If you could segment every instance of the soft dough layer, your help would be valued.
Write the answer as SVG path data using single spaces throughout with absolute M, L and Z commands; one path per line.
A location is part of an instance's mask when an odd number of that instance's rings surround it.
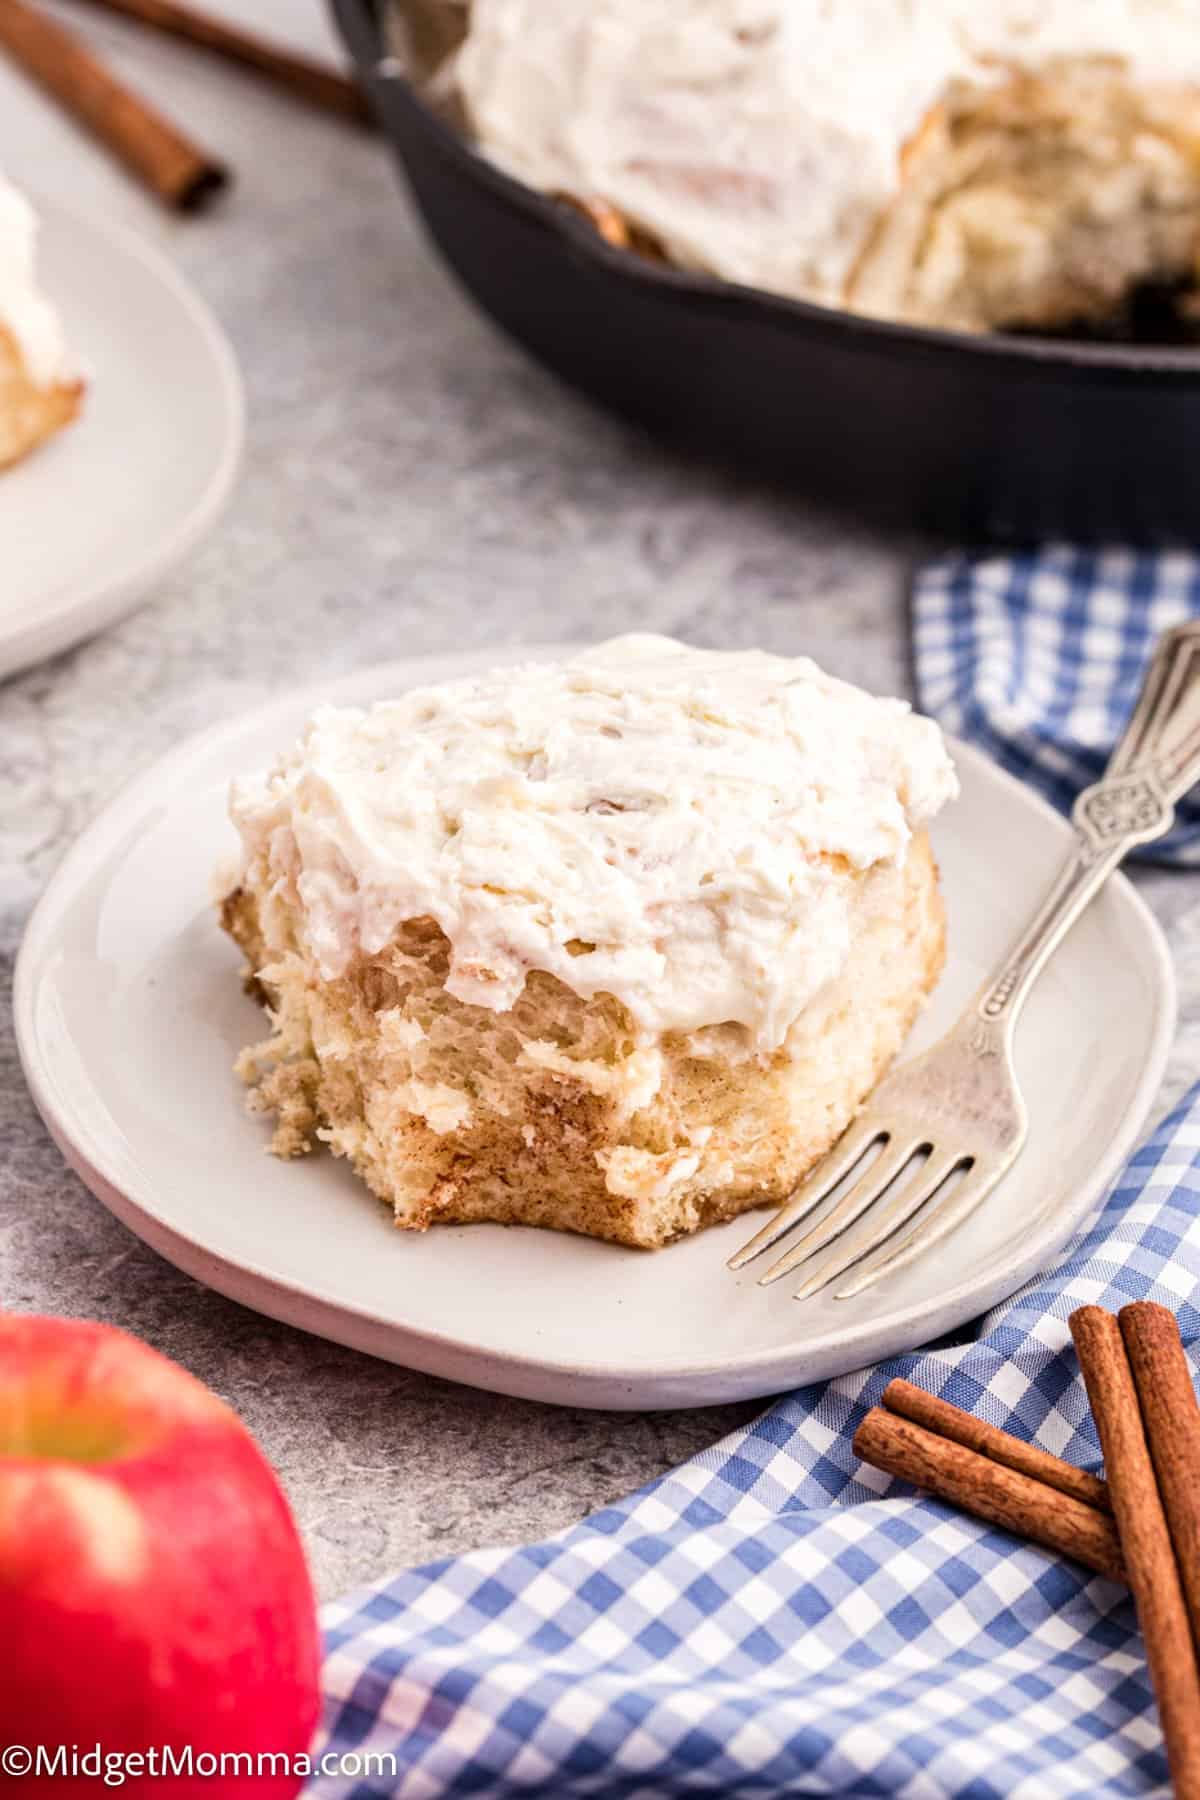
M 903 184 L 872 235 L 847 285 L 845 299 L 856 310 L 920 323 L 974 330 L 1014 327 L 1052 329 L 1113 319 L 1133 291 L 1145 283 L 1194 282 L 1200 272 L 1200 87 L 1137 86 L 1120 67 L 1101 59 L 1058 63 L 1037 74 L 1018 75 L 996 90 L 959 85 L 931 115 L 905 157 Z
M 431 919 L 409 920 L 377 955 L 360 955 L 336 980 L 317 981 L 303 949 L 304 919 L 274 893 L 267 942 L 256 888 L 265 867 L 252 865 L 222 908 L 222 922 L 246 954 L 252 987 L 271 1007 L 273 1033 L 239 1059 L 255 1109 L 275 1114 L 275 1153 L 296 1156 L 320 1141 L 347 1158 L 404 1227 L 483 1220 L 557 1227 L 649 1249 L 752 1207 L 778 1202 L 841 1133 L 897 1051 L 943 965 L 944 914 L 932 852 L 922 831 L 903 858 L 854 875 L 851 951 L 840 972 L 808 1005 L 773 1054 L 754 1054 L 743 1027 L 725 1025 L 649 1038 L 611 995 L 583 1000 L 554 976 L 535 970 L 511 1010 L 498 1012 L 465 1003 L 448 992 L 449 940 Z

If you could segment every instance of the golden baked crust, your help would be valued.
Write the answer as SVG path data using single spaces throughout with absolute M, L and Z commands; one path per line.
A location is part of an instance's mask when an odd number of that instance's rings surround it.
M 18 344 L 10 332 L 0 324 L 0 470 L 25 456 L 77 416 L 82 400 L 83 384 L 78 381 L 56 383 L 49 388 L 38 387 L 31 380 Z
M 322 1142 L 348 1159 L 405 1228 L 481 1220 L 549 1226 L 649 1249 L 755 1206 L 779 1202 L 844 1129 L 898 1051 L 944 960 L 944 915 L 932 849 L 924 832 L 914 839 L 903 867 L 883 865 L 858 877 L 851 954 L 843 971 L 802 1014 L 780 1050 L 762 1057 L 747 1052 L 743 1028 L 725 1025 L 645 1043 L 623 1006 L 606 994 L 586 1002 L 552 976 L 534 971 L 512 1011 L 497 1014 L 459 1001 L 445 991 L 449 944 L 433 920 L 410 920 L 380 954 L 360 958 L 336 981 L 320 982 L 274 906 L 273 943 L 265 943 L 252 870 L 222 907 L 222 924 L 247 955 L 249 983 L 269 1004 L 274 1031 L 238 1060 L 253 1109 L 275 1115 L 274 1152 L 296 1156 Z

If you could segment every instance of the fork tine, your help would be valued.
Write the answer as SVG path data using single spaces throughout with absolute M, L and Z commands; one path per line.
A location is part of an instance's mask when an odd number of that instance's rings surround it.
M 887 1188 L 905 1169 L 914 1155 L 926 1146 L 927 1140 L 910 1133 L 903 1136 L 893 1136 L 882 1154 L 838 1201 L 828 1214 L 816 1223 L 760 1277 L 760 1285 L 769 1285 L 811 1257 L 850 1226 L 877 1201 Z
M 863 1226 L 856 1232 L 850 1232 L 838 1242 L 830 1256 L 819 1265 L 795 1292 L 795 1299 L 806 1299 L 842 1275 L 857 1262 L 874 1250 L 934 1196 L 941 1185 L 968 1158 L 964 1152 L 938 1152 L 935 1148 L 917 1179 L 906 1184 L 888 1200 L 875 1207 Z
M 820 1202 L 851 1170 L 862 1157 L 886 1133 L 877 1125 L 872 1125 L 865 1119 L 854 1122 L 828 1154 L 822 1158 L 801 1182 L 790 1199 L 771 1218 L 728 1262 L 728 1269 L 736 1271 L 769 1248 L 783 1235 L 815 1208 Z
M 997 1160 L 984 1167 L 976 1166 L 939 1207 L 935 1207 L 928 1218 L 922 1220 L 893 1247 L 882 1246 L 879 1257 L 866 1258 L 834 1296 L 839 1300 L 853 1297 L 869 1288 L 885 1274 L 897 1272 L 946 1236 L 972 1213 L 1002 1177 L 1015 1156 Z

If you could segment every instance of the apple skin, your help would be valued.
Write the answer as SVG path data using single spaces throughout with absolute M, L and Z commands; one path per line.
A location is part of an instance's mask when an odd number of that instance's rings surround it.
M 186 1371 L 121 1330 L 87 1321 L 5 1314 L 0 1328 L 0 1745 L 102 1747 L 108 1753 L 190 1745 L 193 1753 L 274 1752 L 295 1756 L 309 1748 L 318 1713 L 319 1636 L 310 1577 L 293 1518 L 273 1472 L 236 1414 Z M 217 1800 L 227 1794 L 274 1800 L 296 1793 L 302 1778 L 290 1772 L 253 1777 L 129 1775 L 122 1790 Z M 59 1797 L 107 1791 L 93 1776 L 24 1778 L 22 1791 Z

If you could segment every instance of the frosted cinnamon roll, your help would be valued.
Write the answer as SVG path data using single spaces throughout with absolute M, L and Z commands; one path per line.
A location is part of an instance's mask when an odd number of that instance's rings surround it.
M 761 289 L 905 321 L 967 329 L 1055 327 L 1105 319 L 1141 284 L 1194 281 L 1200 240 L 1200 33 L 1192 0 L 740 0 L 692 0 L 664 9 L 633 0 L 471 0 L 464 39 L 444 74 L 483 153 L 533 187 L 607 204 L 678 264 Z
M 254 1108 L 274 1118 L 273 1149 L 287 1157 L 321 1144 L 347 1158 L 405 1228 L 479 1219 L 550 1226 L 650 1248 L 784 1195 L 844 1129 L 901 1044 L 942 966 L 945 918 L 926 826 L 957 786 L 939 730 L 898 701 L 875 699 L 795 657 L 694 650 L 666 638 L 619 638 L 559 664 L 533 664 L 414 691 L 367 709 L 323 709 L 269 770 L 235 784 L 230 805 L 242 856 L 221 914 L 270 1013 L 271 1033 L 239 1059 Z

